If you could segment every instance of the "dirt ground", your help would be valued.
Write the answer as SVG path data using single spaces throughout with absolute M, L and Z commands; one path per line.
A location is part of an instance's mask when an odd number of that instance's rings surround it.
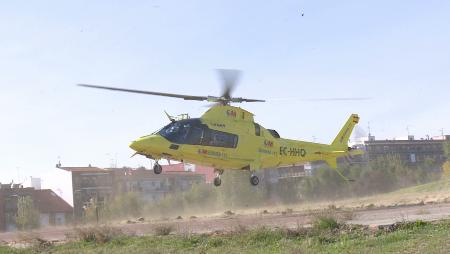
M 295 228 L 299 226 L 309 226 L 313 218 L 321 210 L 311 210 L 285 209 L 283 210 L 279 209 L 266 210 L 262 209 L 233 214 L 233 213 L 212 216 L 208 217 L 204 216 L 196 218 L 185 218 L 147 221 L 139 222 L 135 221 L 127 223 L 123 222 L 113 225 L 120 227 L 124 232 L 135 235 L 153 234 L 156 226 L 163 225 L 172 225 L 175 233 L 181 234 L 200 233 L 210 233 L 236 230 L 240 227 L 252 228 L 261 226 Z M 364 208 L 342 208 L 333 209 L 334 213 L 348 223 L 367 225 L 371 226 L 386 225 L 401 221 L 424 220 L 429 221 L 450 218 L 450 203 L 435 203 L 431 204 L 401 205 L 387 207 L 375 207 L 371 206 Z M 51 241 L 65 241 L 67 235 L 74 231 L 74 227 L 54 227 L 37 230 L 30 233 L 16 233 L 12 232 L 0 233 L 0 242 L 5 244 L 16 243 L 24 240 L 23 237 L 38 237 L 44 240 Z

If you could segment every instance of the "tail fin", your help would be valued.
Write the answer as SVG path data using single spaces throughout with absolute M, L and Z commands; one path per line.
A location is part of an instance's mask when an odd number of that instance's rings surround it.
M 347 181 L 354 181 L 347 178 L 338 171 L 337 167 L 337 159 L 344 156 L 361 154 L 362 152 L 358 150 L 351 151 L 348 147 L 348 142 L 351 134 L 355 126 L 359 121 L 359 116 L 356 114 L 352 114 L 344 126 L 338 134 L 334 140 L 331 145 L 334 151 L 327 155 L 324 159 L 327 164 L 338 173 L 341 177 Z
M 348 143 L 349 139 L 354 127 L 359 121 L 359 116 L 356 114 L 352 114 L 344 126 L 334 140 L 331 145 L 337 149 L 341 149 L 346 151 L 348 147 Z

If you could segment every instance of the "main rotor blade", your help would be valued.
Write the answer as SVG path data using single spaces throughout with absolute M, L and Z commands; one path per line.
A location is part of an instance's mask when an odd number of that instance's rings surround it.
M 269 100 L 271 101 L 359 101 L 370 100 L 373 98 L 369 97 L 337 97 L 333 98 L 273 98 Z
M 266 102 L 266 100 L 252 99 L 246 99 L 244 97 L 242 101 L 247 102 Z
M 369 100 L 372 98 L 368 97 L 337 97 L 335 98 L 315 98 L 301 99 L 299 100 L 308 101 L 354 101 Z
M 265 100 L 256 99 L 240 98 L 231 98 L 231 102 L 265 102 Z
M 217 69 L 217 72 L 219 76 L 222 81 L 223 90 L 222 94 L 222 98 L 229 99 L 231 99 L 231 94 L 235 88 L 239 80 L 241 73 L 241 71 L 232 69 Z
M 178 94 L 166 93 L 148 91 L 129 89 L 119 88 L 113 87 L 101 86 L 86 84 L 78 84 L 78 86 L 86 87 L 91 88 L 102 89 L 116 91 L 126 92 L 143 94 L 161 96 L 179 98 L 181 98 L 185 100 L 192 100 L 203 101 L 208 99 L 208 97 L 204 96 L 195 96 Z

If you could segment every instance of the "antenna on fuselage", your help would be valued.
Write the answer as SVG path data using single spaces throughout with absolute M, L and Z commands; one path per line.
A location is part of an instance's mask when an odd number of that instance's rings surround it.
M 171 122 L 174 122 L 177 121 L 164 110 L 164 112 Z

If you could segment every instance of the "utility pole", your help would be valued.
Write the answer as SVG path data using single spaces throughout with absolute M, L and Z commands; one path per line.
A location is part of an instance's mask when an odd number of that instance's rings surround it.
M 98 207 L 99 209 L 98 205 L 99 207 L 98 198 L 98 193 L 96 194 L 95 207 L 96 223 L 98 226 L 99 222 L 99 211 Z

